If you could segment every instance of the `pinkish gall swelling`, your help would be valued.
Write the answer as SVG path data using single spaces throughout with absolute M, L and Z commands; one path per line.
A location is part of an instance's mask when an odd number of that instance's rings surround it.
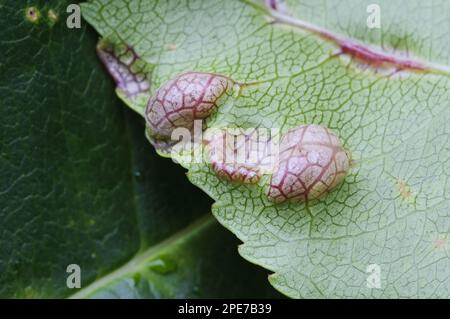
M 217 100 L 225 93 L 233 87 L 234 82 L 229 78 L 216 74 L 197 72 L 188 72 L 182 74 L 162 85 L 150 99 L 146 108 L 145 113 L 149 136 L 155 146 L 160 149 L 169 149 L 175 141 L 171 141 L 171 136 L 174 129 L 179 128 L 185 128 L 192 132 L 194 124 L 194 120 L 205 119 L 217 108 Z
M 270 136 L 261 132 L 257 129 L 228 129 L 228 130 L 216 132 L 208 139 L 209 160 L 215 173 L 219 176 L 230 181 L 236 181 L 244 183 L 257 183 L 260 179 L 262 173 L 270 164 L 270 151 L 269 144 L 271 140 Z
M 271 178 L 267 195 L 270 200 L 276 203 L 281 203 L 287 201 L 299 202 L 311 200 L 317 198 L 323 194 L 330 191 L 343 181 L 348 171 L 350 163 L 350 157 L 335 134 L 328 129 L 318 125 L 311 124 L 292 129 L 283 136 L 280 143 L 279 163 Z

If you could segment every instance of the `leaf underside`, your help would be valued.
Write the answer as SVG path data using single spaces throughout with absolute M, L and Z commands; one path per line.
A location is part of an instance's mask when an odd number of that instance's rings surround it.
M 208 119 L 207 127 L 256 127 L 279 128 L 283 131 L 307 123 L 321 124 L 335 131 L 352 154 L 354 164 L 344 183 L 328 195 L 308 204 L 290 203 L 276 205 L 268 201 L 265 194 L 269 176 L 264 176 L 258 185 L 242 185 L 219 179 L 207 163 L 187 164 L 189 180 L 214 198 L 213 212 L 218 221 L 244 241 L 238 250 L 244 258 L 275 272 L 268 278 L 275 288 L 291 297 L 447 297 L 450 289 L 450 262 L 448 244 L 450 225 L 450 126 L 450 79 L 449 75 L 403 70 L 390 77 L 371 65 L 362 66 L 349 56 L 336 56 L 336 44 L 305 30 L 271 22 L 270 12 L 260 2 L 242 1 L 186 1 L 94 0 L 82 6 L 83 16 L 110 43 L 132 47 L 141 59 L 152 66 L 150 94 L 166 81 L 187 70 L 219 73 L 241 83 L 256 83 L 219 105 L 217 112 Z M 286 10 L 296 18 L 312 22 L 340 35 L 382 48 L 391 54 L 404 55 L 444 67 L 450 63 L 449 3 L 440 0 L 426 6 L 420 2 L 381 1 L 382 29 L 366 29 L 367 1 L 294 1 L 286 2 Z M 380 289 L 369 289 L 366 283 L 370 263 L 380 265 L 381 285 Z M 124 99 L 129 106 L 142 113 L 145 106 L 144 99 Z

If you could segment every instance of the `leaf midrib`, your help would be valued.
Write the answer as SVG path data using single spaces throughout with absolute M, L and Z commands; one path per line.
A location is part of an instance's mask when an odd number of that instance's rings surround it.
M 370 44 L 365 41 L 355 38 L 354 36 L 344 35 L 327 28 L 317 25 L 284 12 L 280 12 L 275 9 L 269 8 L 267 4 L 265 5 L 255 3 L 251 0 L 239 0 L 252 7 L 266 17 L 274 19 L 271 24 L 277 23 L 281 25 L 289 26 L 295 29 L 302 30 L 305 32 L 310 33 L 328 43 L 332 44 L 341 48 L 343 43 L 363 46 L 367 50 L 376 54 L 376 52 L 385 56 L 389 56 L 395 59 L 404 59 L 405 57 L 390 53 L 386 53 L 383 49 L 376 45 Z M 450 66 L 447 64 L 436 63 L 429 59 L 418 58 L 410 59 L 408 60 L 423 66 L 425 73 L 437 74 L 449 77 L 450 75 Z
M 153 256 L 157 256 L 158 252 L 172 245 L 175 245 L 187 238 L 194 233 L 195 233 L 208 226 L 216 221 L 211 214 L 206 214 L 196 220 L 191 224 L 151 247 L 143 251 L 138 252 L 136 255 L 127 262 L 118 268 L 94 281 L 87 286 L 79 290 L 67 298 L 72 299 L 78 299 L 85 298 L 97 290 L 137 270 L 142 263 Z

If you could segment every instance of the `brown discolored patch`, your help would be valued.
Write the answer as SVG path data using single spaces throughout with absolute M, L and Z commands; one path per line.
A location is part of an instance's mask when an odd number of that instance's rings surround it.
M 277 203 L 281 203 L 287 201 L 299 202 L 317 198 L 326 192 L 330 191 L 343 181 L 349 169 L 350 161 L 349 156 L 336 135 L 327 128 L 317 125 L 312 124 L 298 127 L 287 132 L 281 139 L 280 146 L 279 164 L 271 179 L 267 195 L 270 200 Z
M 169 51 L 175 51 L 177 48 L 176 44 L 171 43 L 166 45 L 166 49 Z
M 412 193 L 409 186 L 406 182 L 406 181 L 402 179 L 398 179 L 397 184 L 397 186 L 399 190 L 400 195 L 404 200 L 408 200 L 412 198 Z

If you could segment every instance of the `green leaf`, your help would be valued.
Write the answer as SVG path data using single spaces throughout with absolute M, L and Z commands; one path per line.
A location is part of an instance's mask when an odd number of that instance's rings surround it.
M 156 297 L 165 296 L 188 297 L 233 297 L 276 296 L 265 282 L 266 274 L 242 260 L 234 249 L 224 247 L 235 247 L 239 242 L 232 235 L 220 230 L 210 215 L 210 199 L 186 180 L 184 170 L 161 158 L 154 153 L 142 134 L 144 128 L 142 119 L 125 109 L 113 92 L 113 84 L 104 71 L 95 52 L 97 34 L 82 21 L 82 29 L 67 29 L 66 24 L 66 7 L 73 1 L 1 1 L 0 6 L 0 122 L 0 297 L 51 297 L 86 296 L 93 286 L 100 295 L 104 284 L 104 295 L 113 290 L 105 287 L 121 279 L 117 274 L 126 276 L 141 269 L 131 267 L 133 261 L 165 255 L 178 265 L 169 274 L 160 276 L 161 268 L 149 265 L 131 294 L 116 292 L 114 296 L 133 297 Z M 81 268 L 81 291 L 66 288 L 68 264 L 78 264 Z M 140 286 L 151 287 L 150 293 L 141 292 Z M 29 20 L 29 8 L 36 19 Z M 220 287 L 227 279 L 227 290 Z
M 237 240 L 232 238 L 211 216 L 207 216 L 132 259 L 126 264 L 73 296 L 75 298 L 210 298 L 237 297 L 279 297 L 267 283 L 262 272 L 257 272 L 251 267 L 242 267 L 242 260 L 238 259 L 235 248 Z
M 105 39 L 112 43 L 132 47 L 141 59 L 152 66 L 152 94 L 163 83 L 188 70 L 219 73 L 241 83 L 254 83 L 218 105 L 218 111 L 207 120 L 208 127 L 259 127 L 288 129 L 306 123 L 321 124 L 335 131 L 352 154 L 355 162 L 344 183 L 333 192 L 307 205 L 295 203 L 276 205 L 267 200 L 266 193 L 269 177 L 265 176 L 257 185 L 242 185 L 226 181 L 216 176 L 208 164 L 187 164 L 190 180 L 214 199 L 213 212 L 217 219 L 244 242 L 238 250 L 243 257 L 274 272 L 269 279 L 278 290 L 292 297 L 447 297 L 450 286 L 450 261 L 448 249 L 448 236 L 450 228 L 450 150 L 449 146 L 450 127 L 449 35 L 450 8 L 447 2 L 425 4 L 421 1 L 380 1 L 382 30 L 366 28 L 368 2 L 352 1 L 288 1 L 281 11 L 272 12 L 259 1 L 188 1 L 93 0 L 83 6 L 83 15 Z M 372 51 L 365 43 L 375 45 L 383 58 L 395 60 L 388 75 L 375 65 L 376 59 L 368 60 L 367 53 L 358 59 L 355 42 Z M 366 285 L 371 263 L 380 266 L 381 285 L 380 289 L 371 289 Z M 130 106 L 142 112 L 146 103 L 127 101 Z M 398 69 L 413 60 L 419 70 Z M 336 55 L 349 42 L 353 52 Z M 283 23 L 271 23 L 281 13 Z M 303 27 L 309 22 L 317 24 L 319 28 Z

